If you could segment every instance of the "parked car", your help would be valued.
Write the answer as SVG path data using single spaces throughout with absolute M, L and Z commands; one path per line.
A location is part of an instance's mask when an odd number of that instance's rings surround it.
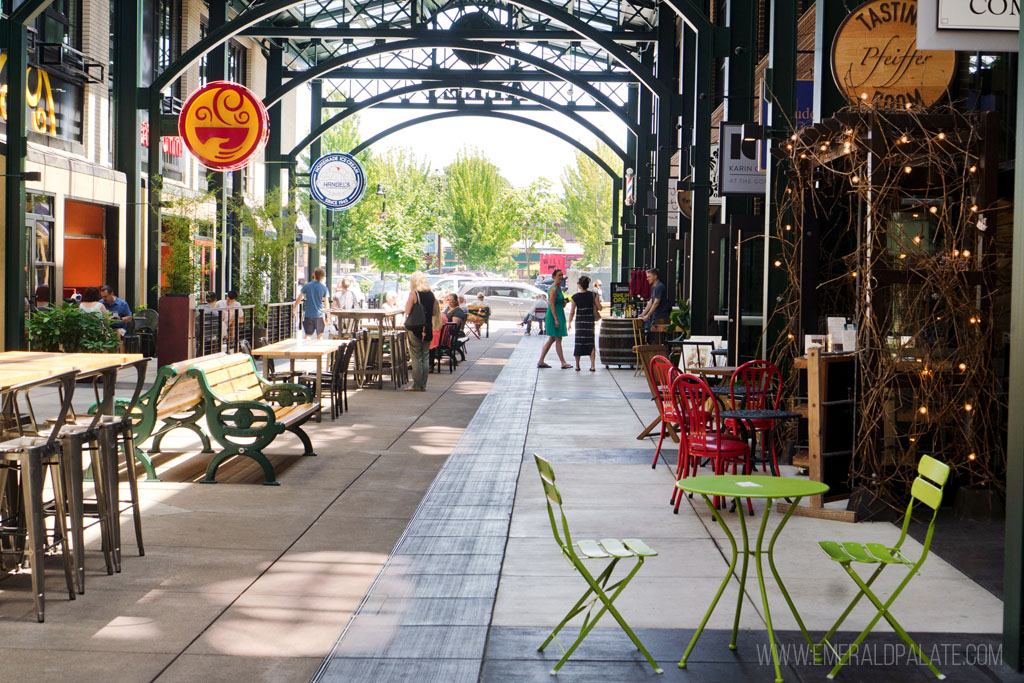
M 458 273 L 439 276 L 428 276 L 433 293 L 440 295 L 447 291 L 460 292 L 461 288 L 467 284 L 481 281 L 480 277 L 475 275 L 463 273 Z
M 394 293 L 397 295 L 397 302 L 400 306 L 404 304 L 408 296 L 409 285 L 407 276 L 388 275 L 384 280 L 374 280 L 368 291 L 365 292 L 367 307 L 372 309 L 381 308 L 385 301 L 387 294 Z
M 526 313 L 533 310 L 537 295 L 543 296 L 545 292 L 527 283 L 512 281 L 473 281 L 463 285 L 459 292 L 471 304 L 477 300 L 477 294 L 484 294 L 485 302 L 491 309 L 491 319 L 521 321 Z

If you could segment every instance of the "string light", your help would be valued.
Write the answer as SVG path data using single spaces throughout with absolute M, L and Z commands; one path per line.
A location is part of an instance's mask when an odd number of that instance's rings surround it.
M 854 130 L 852 128 L 848 128 L 845 130 L 845 134 L 849 136 L 851 136 L 854 134 Z
M 787 339 L 791 341 L 795 339 L 795 335 L 791 333 L 790 332 L 787 336 Z
M 865 92 L 861 94 L 861 99 L 866 101 L 868 98 L 868 93 Z
M 953 253 L 953 257 L 958 257 L 960 253 L 959 250 L 955 250 L 954 248 Z
M 905 166 L 904 168 L 904 172 L 907 174 L 911 173 L 912 171 L 912 167 L 910 166 Z
M 800 156 L 801 159 L 806 159 L 807 157 L 806 153 L 801 153 Z
M 786 224 L 785 226 L 785 230 L 787 231 L 791 231 L 792 229 L 792 228 L 791 224 Z
M 904 144 L 909 142 L 909 138 L 904 133 L 899 140 L 900 143 L 904 143 Z
M 975 204 L 970 207 L 971 212 L 977 212 L 978 210 L 978 206 Z
M 966 371 L 967 367 L 966 363 L 960 363 L 958 367 L 960 371 Z
M 859 183 L 859 177 L 856 175 L 854 175 L 853 177 L 852 175 L 851 181 L 854 185 L 855 184 Z
M 929 209 L 930 213 L 935 214 L 938 212 L 938 207 L 934 206 L 931 206 Z
M 912 109 L 913 105 L 912 103 L 908 102 L 907 104 L 906 102 L 905 108 L 908 110 Z
M 979 319 L 975 317 L 971 317 L 970 319 L 969 317 L 969 323 L 972 324 L 977 324 L 979 321 Z
M 920 244 L 922 240 L 921 236 L 919 235 L 918 235 L 913 238 L 913 242 L 916 244 Z
M 968 250 L 964 250 L 961 255 L 965 258 L 970 258 L 971 254 L 972 253 Z
M 969 172 L 973 174 L 974 173 L 977 171 L 977 167 L 974 165 L 973 165 L 968 168 Z
M 973 406 L 969 403 L 965 403 L 964 408 L 965 412 L 969 412 L 973 410 Z
M 792 144 L 788 144 L 787 143 L 786 148 L 788 151 L 792 151 L 793 150 L 793 146 Z
M 899 256 L 900 259 L 905 259 L 907 256 L 907 254 L 905 253 L 901 253 Z
M 976 453 L 973 452 L 968 455 L 968 459 L 973 461 L 974 460 L 976 459 Z
M 782 263 L 782 261 L 780 260 L 775 260 L 773 264 L 776 268 L 781 267 Z
M 940 132 L 937 137 L 938 137 L 939 140 L 945 140 L 946 137 L 944 133 L 942 132 Z
M 925 415 L 929 412 L 927 406 L 922 406 L 918 409 L 920 414 Z

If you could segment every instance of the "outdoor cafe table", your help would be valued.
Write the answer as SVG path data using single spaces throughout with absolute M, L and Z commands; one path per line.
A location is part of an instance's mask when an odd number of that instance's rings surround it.
M 699 366 L 687 369 L 689 373 L 705 376 L 716 376 L 726 378 L 731 377 L 738 370 L 737 366 Z
M 688 659 L 717 604 L 734 573 L 739 555 L 743 556 L 738 597 L 730 648 L 735 651 L 749 558 L 754 559 L 777 683 L 782 681 L 778 652 L 765 586 L 762 559 L 766 557 L 770 570 L 804 637 L 810 645 L 814 644 L 788 593 L 776 568 L 773 553 L 777 539 L 802 498 L 827 492 L 828 485 L 804 479 L 757 475 L 713 475 L 685 478 L 676 483 L 683 492 L 701 494 L 714 517 L 724 531 L 732 547 L 731 561 L 725 577 L 679 663 L 679 668 L 685 668 Z M 767 500 L 754 549 L 751 550 L 741 498 L 759 498 Z M 735 538 L 711 498 L 716 496 L 736 499 L 735 508 L 739 517 L 743 548 L 738 550 Z M 780 521 L 765 549 L 764 540 L 767 523 L 773 500 L 779 498 L 793 499 L 789 508 Z
M 315 385 L 314 393 L 319 403 L 323 400 L 321 379 L 325 360 L 339 348 L 348 344 L 352 340 L 332 340 L 326 339 L 314 340 L 284 339 L 269 345 L 254 349 L 252 353 L 263 357 L 264 375 L 267 374 L 267 359 L 289 359 L 293 372 L 295 360 L 314 360 L 316 364 Z M 317 420 L 322 422 L 322 416 L 318 415 Z
M 354 321 L 358 324 L 361 320 L 371 320 L 375 322 L 378 340 L 376 356 L 376 366 L 378 370 L 377 389 L 383 389 L 383 373 L 381 369 L 383 365 L 384 332 L 386 327 L 390 330 L 395 330 L 397 317 L 402 312 L 397 310 L 389 311 L 382 309 L 331 309 L 331 313 L 338 321 L 338 330 L 343 329 L 343 321 L 350 320 Z
M 800 414 L 792 411 L 768 409 L 734 409 L 720 411 L 719 415 L 722 420 L 732 419 L 737 421 L 741 426 L 744 432 L 744 438 L 748 440 L 751 446 L 749 464 L 751 468 L 756 461 L 756 446 L 755 421 L 762 420 L 782 421 L 799 418 Z M 776 477 L 780 474 L 775 470 L 773 461 L 767 459 L 767 454 L 762 452 L 764 459 L 760 462 L 767 462 L 772 465 L 773 472 Z M 762 451 L 766 449 L 766 444 L 762 443 Z

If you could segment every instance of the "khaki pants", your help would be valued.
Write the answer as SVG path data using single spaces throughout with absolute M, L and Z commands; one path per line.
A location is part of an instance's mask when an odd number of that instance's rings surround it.
M 409 346 L 410 357 L 412 369 L 413 388 L 420 390 L 425 390 L 429 369 L 429 364 L 430 340 L 422 340 L 418 337 L 412 334 L 407 334 Z

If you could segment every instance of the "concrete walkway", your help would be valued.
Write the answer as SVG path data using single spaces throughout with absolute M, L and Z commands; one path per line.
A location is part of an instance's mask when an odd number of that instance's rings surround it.
M 282 485 L 263 487 L 258 465 L 228 462 L 218 472 L 218 486 L 198 484 L 209 458 L 189 434 L 165 441 L 165 453 L 156 457 L 161 482 L 140 482 L 146 555 L 138 558 L 129 514 L 123 517 L 123 573 L 106 576 L 95 535 L 88 547 L 86 593 L 69 602 L 57 557 L 48 559 L 46 622 L 38 625 L 33 616 L 27 575 L 11 575 L 0 582 L 0 681 L 191 681 L 309 681 L 399 540 L 422 496 L 439 471 L 519 339 L 495 325 L 490 338 L 469 342 L 469 360 L 452 373 L 430 375 L 426 394 L 364 389 L 350 396 L 351 412 L 308 428 L 319 457 L 303 458 L 298 440 L 285 434 L 268 451 Z M 90 396 L 81 384 L 75 403 L 87 406 Z M 43 413 L 46 396 L 34 402 Z
M 555 546 L 532 453 L 538 453 L 554 465 L 574 538 L 642 537 L 658 550 L 620 599 L 621 611 L 667 673 L 657 680 L 773 680 L 762 605 L 753 568 L 743 601 L 738 651 L 727 649 L 739 585 L 734 576 L 684 672 L 675 667 L 728 568 L 728 541 L 701 500 L 686 500 L 677 516 L 671 513 L 672 471 L 664 464 L 652 470 L 653 444 L 634 437 L 656 414 L 644 380 L 625 370 L 535 370 L 541 339 L 524 337 L 416 513 L 406 533 L 315 681 L 433 680 L 444 681 L 550 681 L 549 669 L 561 654 L 554 643 L 543 654 L 535 650 L 586 587 Z M 933 554 L 892 610 L 951 680 L 1022 680 L 1000 664 L 1001 601 Z M 776 564 L 811 634 L 821 635 L 854 595 L 852 581 L 816 547 L 824 539 L 894 542 L 899 530 L 890 523 L 848 524 L 793 517 L 780 538 Z M 608 617 L 562 669 L 559 680 L 654 680 L 653 671 Z M 932 678 L 885 625 L 879 627 L 856 663 L 841 674 L 841 681 L 927 680 Z M 773 621 L 785 646 L 783 676 L 788 680 L 822 680 L 829 669 L 815 665 L 777 588 L 768 580 Z M 848 628 L 861 628 L 874 613 L 860 605 L 848 620 Z M 876 583 L 883 591 L 902 578 L 894 570 Z M 578 617 L 561 640 L 568 646 L 583 618 Z M 753 534 L 765 511 L 760 505 L 752 522 Z M 842 633 L 836 642 L 851 643 L 856 633 Z M 731 530 L 738 531 L 737 515 L 726 515 Z M 781 517 L 771 513 L 767 528 L 772 531 Z M 905 547 L 910 554 L 921 547 L 910 539 Z

